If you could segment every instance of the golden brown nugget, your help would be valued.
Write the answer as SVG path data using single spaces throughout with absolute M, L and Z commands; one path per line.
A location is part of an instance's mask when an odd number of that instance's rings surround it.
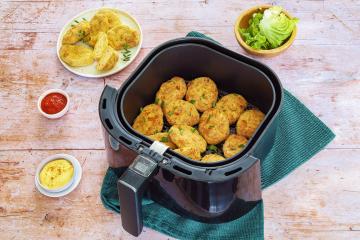
M 229 122 L 227 117 L 224 113 L 219 110 L 215 108 L 211 108 L 203 113 L 200 119 L 199 127 L 199 131 L 200 133 L 204 138 L 208 144 L 217 144 L 225 140 L 229 134 L 230 132 Z
M 169 136 L 168 132 L 160 132 L 162 133 L 158 133 L 151 135 L 147 136 L 153 140 L 159 141 L 160 142 L 166 145 L 171 149 L 174 149 L 178 147 L 171 141 L 171 140 Z
M 76 67 L 86 66 L 92 64 L 94 61 L 93 55 L 93 51 L 91 48 L 79 45 L 63 45 L 60 49 L 59 54 L 61 59 L 66 63 L 71 66 Z
M 194 105 L 186 101 L 182 100 L 174 100 L 166 103 L 163 108 L 164 113 L 167 120 L 170 125 L 176 125 L 183 124 L 191 126 L 196 125 L 199 121 L 200 117 L 198 112 L 194 106 Z
M 133 124 L 133 128 L 139 132 L 145 135 L 152 135 L 161 131 L 163 127 L 163 113 L 160 106 L 159 106 L 155 104 L 151 104 L 146 106 L 145 106 L 141 112 L 136 118 Z
M 231 158 L 229 157 L 233 156 L 238 153 L 244 148 L 247 143 L 247 139 L 244 137 L 239 135 L 233 134 L 231 134 L 226 140 L 224 144 L 223 145 L 223 150 L 224 156 L 227 158 Z
M 264 118 L 265 116 L 261 111 L 254 109 L 250 110 L 248 110 L 242 113 L 240 116 L 236 125 L 236 131 L 238 135 L 240 135 L 244 136 L 248 138 L 252 137 L 252 136 Z
M 112 69 L 116 64 L 118 61 L 118 54 L 114 49 L 109 46 L 108 46 L 101 58 L 99 60 L 97 64 L 96 69 L 99 71 L 104 71 Z
M 139 43 L 139 34 L 136 30 L 132 29 L 127 26 L 123 25 L 117 25 L 109 30 L 107 33 L 110 46 L 117 50 L 123 49 L 126 45 L 129 49 L 130 48 L 137 46 Z
M 198 111 L 203 112 L 212 107 L 215 106 L 217 100 L 218 94 L 218 90 L 216 85 L 214 81 L 211 79 L 207 77 L 200 77 L 195 79 L 188 83 L 186 95 L 186 100 L 192 103 L 196 107 Z
M 185 147 L 183 148 L 175 149 L 174 151 L 191 159 L 195 160 L 199 160 L 201 159 L 201 155 L 199 150 L 197 148 L 193 147 Z
M 89 34 L 90 30 L 90 23 L 87 21 L 82 21 L 77 24 L 71 27 L 64 35 L 62 40 L 62 44 L 74 44 L 82 39 Z
M 156 94 L 155 103 L 159 104 L 159 105 L 163 106 L 165 102 L 175 100 L 180 100 L 184 98 L 187 89 L 186 84 L 183 78 L 175 76 L 169 80 L 161 84 L 160 88 L 157 92 Z
M 235 93 L 231 93 L 222 97 L 216 104 L 216 108 L 223 112 L 227 115 L 230 125 L 236 123 L 241 113 L 245 110 L 247 106 L 247 102 L 244 97 L 240 95 Z
M 117 12 L 111 9 L 101 9 L 95 14 L 98 15 L 106 17 L 109 24 L 109 29 L 113 27 L 121 24 L 120 17 L 117 13 Z
M 205 162 L 209 163 L 212 162 L 216 162 L 221 161 L 226 159 L 224 157 L 217 154 L 209 154 L 205 155 L 203 158 L 202 156 L 201 162 Z
M 84 39 L 89 45 L 93 47 L 96 44 L 99 32 L 103 32 L 105 33 L 110 29 L 110 25 L 109 20 L 107 17 L 102 14 L 98 14 L 97 12 L 90 21 L 90 34 Z
M 199 133 L 195 128 L 182 124 L 184 125 L 175 125 L 170 128 L 169 132 L 169 136 L 173 143 L 178 146 L 178 148 L 190 147 L 194 147 L 198 149 L 201 153 L 207 150 L 206 149 L 207 144 L 205 140 Z
M 105 53 L 108 47 L 108 41 L 106 33 L 102 32 L 99 32 L 97 41 L 94 47 L 94 58 L 95 60 L 99 60 Z

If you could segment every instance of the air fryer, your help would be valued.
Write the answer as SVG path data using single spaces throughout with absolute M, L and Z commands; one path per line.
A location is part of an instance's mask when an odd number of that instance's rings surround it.
M 222 223 L 236 219 L 248 213 L 261 199 L 261 191 L 260 166 L 273 145 L 277 122 L 277 116 L 282 102 L 283 92 L 279 79 L 270 68 L 259 62 L 229 50 L 217 44 L 207 40 L 195 38 L 181 38 L 164 43 L 152 51 L 143 61 L 119 89 L 108 86 L 104 88 L 99 105 L 99 112 L 104 131 L 107 155 L 110 166 L 115 167 L 128 167 L 124 174 L 118 179 L 118 191 L 121 208 L 122 223 L 125 230 L 135 236 L 140 234 L 143 226 L 141 201 L 144 193 L 151 199 L 181 216 L 205 223 Z M 190 80 L 200 76 L 207 76 L 214 80 L 221 91 L 229 93 L 238 93 L 244 96 L 248 101 L 265 113 L 265 118 L 242 152 L 223 161 L 212 163 L 204 163 L 187 158 L 135 131 L 131 126 L 141 107 L 154 102 L 156 92 L 162 83 L 174 76 L 180 76 L 186 79 Z

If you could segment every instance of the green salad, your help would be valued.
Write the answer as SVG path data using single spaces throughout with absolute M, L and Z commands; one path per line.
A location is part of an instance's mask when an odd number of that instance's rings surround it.
M 249 21 L 249 27 L 245 29 L 241 27 L 239 30 L 240 34 L 246 43 L 254 49 L 258 49 L 267 50 L 271 49 L 276 48 L 282 45 L 286 39 L 290 36 L 295 27 L 298 20 L 297 18 L 289 19 L 282 11 L 282 7 L 278 6 L 274 6 L 261 13 L 254 13 L 252 17 Z

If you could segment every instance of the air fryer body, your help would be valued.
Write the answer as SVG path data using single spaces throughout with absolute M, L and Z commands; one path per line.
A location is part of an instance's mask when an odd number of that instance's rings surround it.
M 200 39 L 187 38 L 168 42 L 162 45 L 149 54 L 118 91 L 110 87 L 106 87 L 101 98 L 99 106 L 100 118 L 105 129 L 104 133 L 109 164 L 114 167 L 127 167 L 138 154 L 145 154 L 157 160 L 159 168 L 147 187 L 146 195 L 158 203 L 182 216 L 203 222 L 212 223 L 218 223 L 230 221 L 240 217 L 249 212 L 261 199 L 261 181 L 260 166 L 273 145 L 277 124 L 277 117 L 282 101 L 282 87 L 276 75 L 266 66 L 256 61 L 228 50 L 214 43 Z M 208 76 L 215 81 L 219 89 L 228 93 L 239 93 L 266 114 L 263 122 L 242 152 L 222 162 L 206 164 L 186 158 L 169 149 L 161 156 L 148 149 L 153 141 L 134 130 L 131 126 L 141 107 L 154 102 L 155 94 L 161 84 L 173 76 L 180 76 L 188 80 L 202 76 Z

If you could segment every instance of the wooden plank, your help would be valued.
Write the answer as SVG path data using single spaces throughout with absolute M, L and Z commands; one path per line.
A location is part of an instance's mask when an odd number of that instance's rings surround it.
M 41 195 L 34 187 L 34 175 L 37 164 L 44 158 L 60 151 L 0 151 L 0 200 L 0 229 L 3 239 L 21 239 L 25 236 L 30 239 L 50 239 L 54 238 L 71 239 L 84 239 L 88 238 L 97 239 L 111 238 L 118 239 L 133 239 L 120 226 L 120 216 L 104 209 L 99 198 L 100 187 L 107 166 L 104 150 L 77 150 L 75 151 L 62 151 L 78 158 L 83 168 L 83 175 L 81 183 L 75 191 L 65 197 L 53 199 Z M 353 184 L 360 181 L 360 175 L 357 167 L 360 150 L 331 149 L 323 151 L 287 177 L 263 192 L 265 208 L 265 231 L 266 239 L 321 239 L 327 237 L 327 239 L 355 239 L 360 237 L 360 212 L 356 211 L 360 206 L 359 196 L 360 190 L 359 186 Z M 147 228 L 140 239 L 166 239 L 168 238 Z

